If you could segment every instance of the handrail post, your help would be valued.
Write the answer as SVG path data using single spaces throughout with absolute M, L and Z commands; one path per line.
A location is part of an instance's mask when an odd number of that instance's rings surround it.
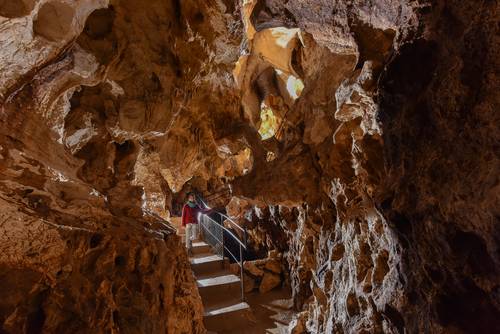
M 243 302 L 245 300 L 244 295 L 244 284 L 243 263 L 242 250 L 242 246 L 240 243 L 239 247 L 240 255 L 240 273 L 241 291 L 241 298 Z
M 222 266 L 224 270 L 225 264 L 224 258 L 225 254 L 225 248 L 224 233 L 224 229 L 221 229 L 222 237 L 222 250 L 221 248 L 222 256 Z
M 224 232 L 226 232 L 229 237 L 234 239 L 239 245 L 239 259 L 228 249 L 228 254 L 238 263 L 239 261 L 240 271 L 240 277 L 241 299 L 243 301 L 245 301 L 244 279 L 244 270 L 243 265 L 244 261 L 243 254 L 244 256 L 243 249 L 247 250 L 247 230 L 246 226 L 243 228 L 238 225 L 229 217 L 219 212 L 215 211 L 218 215 L 220 222 L 217 221 L 208 215 L 204 214 L 202 216 L 202 225 L 205 229 L 214 239 L 214 249 L 216 245 L 222 245 L 222 268 L 225 268 L 225 263 L 224 259 L 225 253 L 225 243 Z M 234 224 L 234 226 L 240 229 L 243 233 L 243 242 L 240 238 L 239 233 L 236 233 L 236 235 L 224 226 L 224 218 L 228 219 L 230 223 Z M 222 230 L 222 237 L 220 241 L 218 237 L 211 233 L 208 224 Z M 203 226 L 205 222 L 207 226 Z M 213 241 L 209 241 L 210 243 Z

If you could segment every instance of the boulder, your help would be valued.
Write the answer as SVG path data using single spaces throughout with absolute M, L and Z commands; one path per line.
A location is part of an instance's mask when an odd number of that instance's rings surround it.
M 278 286 L 281 282 L 281 278 L 280 276 L 270 272 L 265 271 L 263 278 L 259 287 L 259 292 L 261 293 L 265 293 L 269 291 Z
M 280 274 L 282 271 L 281 264 L 278 260 L 272 259 L 271 259 L 267 261 L 264 267 L 267 270 L 272 272 L 276 274 Z
M 244 292 L 247 293 L 248 293 L 254 290 L 255 289 L 257 284 L 256 283 L 255 279 L 251 277 L 248 275 L 244 274 Z
M 240 268 L 238 263 L 232 263 L 229 265 L 229 269 L 232 274 L 239 276 L 240 274 Z
M 281 258 L 281 254 L 278 250 L 274 249 L 268 252 L 268 258 L 274 259 Z
M 264 271 L 256 266 L 254 262 L 252 261 L 246 261 L 248 262 L 244 262 L 244 267 L 245 271 L 257 277 L 261 277 L 264 275 Z

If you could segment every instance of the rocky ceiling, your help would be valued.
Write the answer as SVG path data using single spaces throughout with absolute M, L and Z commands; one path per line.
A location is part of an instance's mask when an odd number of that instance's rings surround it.
M 289 329 L 294 333 L 500 333 L 499 136 L 499 6 L 496 1 L 360 0 L 205 0 L 0 0 L 0 332 L 15 333 L 113 331 L 138 332 L 203 333 L 201 305 L 182 245 L 166 220 L 175 211 L 174 203 L 190 188 L 209 194 L 228 188 L 232 196 L 221 200 L 249 229 L 257 246 L 284 252 L 297 314 Z

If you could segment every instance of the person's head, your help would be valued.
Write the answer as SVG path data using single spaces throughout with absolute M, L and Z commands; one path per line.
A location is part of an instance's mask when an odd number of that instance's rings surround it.
M 187 195 L 187 200 L 190 202 L 195 202 L 195 194 L 193 192 L 189 192 Z

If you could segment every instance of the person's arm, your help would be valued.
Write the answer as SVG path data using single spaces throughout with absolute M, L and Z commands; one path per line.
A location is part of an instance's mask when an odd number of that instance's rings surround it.
M 187 222 L 186 207 L 186 205 L 184 205 L 182 211 L 182 226 L 185 227 Z
M 213 212 L 213 209 L 205 208 L 207 209 L 201 209 L 201 212 L 204 214 L 209 214 Z
M 214 210 L 210 208 L 202 208 L 201 205 L 198 205 L 199 211 L 200 212 L 204 214 L 207 214 L 212 212 Z

